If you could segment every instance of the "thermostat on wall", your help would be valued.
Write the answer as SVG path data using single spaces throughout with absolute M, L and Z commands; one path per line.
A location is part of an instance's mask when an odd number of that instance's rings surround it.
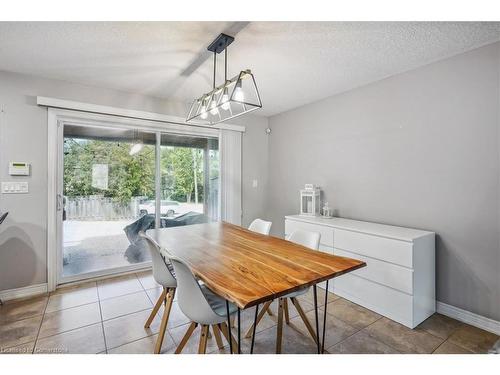
M 25 162 L 10 162 L 9 165 L 9 175 L 14 176 L 29 176 L 30 172 L 30 164 Z

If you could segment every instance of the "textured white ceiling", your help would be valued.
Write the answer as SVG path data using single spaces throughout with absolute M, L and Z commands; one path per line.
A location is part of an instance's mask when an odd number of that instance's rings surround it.
M 243 69 L 250 68 L 254 72 L 264 106 L 260 114 L 269 116 L 308 103 L 493 42 L 500 40 L 500 23 L 458 22 L 447 23 L 415 22 L 251 22 L 238 33 L 235 41 L 228 49 L 230 77 Z M 204 53 L 207 45 L 222 31 L 239 29 L 238 25 L 226 22 L 0 22 L 0 69 L 160 97 L 188 101 L 211 89 L 212 71 L 212 59 L 205 60 L 188 78 L 180 74 Z

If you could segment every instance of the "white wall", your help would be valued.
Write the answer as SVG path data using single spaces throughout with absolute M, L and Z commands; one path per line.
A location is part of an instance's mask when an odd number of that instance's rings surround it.
M 0 121 L 0 181 L 10 181 L 16 179 L 8 175 L 8 161 L 26 161 L 32 163 L 32 175 L 27 178 L 16 178 L 29 181 L 30 193 L 26 195 L 12 195 L 0 194 L 0 212 L 9 211 L 9 217 L 0 228 L 0 291 L 32 285 L 46 282 L 47 198 L 47 109 L 36 105 L 36 96 L 46 96 L 97 104 L 182 116 L 186 113 L 186 104 L 111 90 L 5 72 L 0 72 Z M 261 129 L 267 125 L 267 120 L 249 116 L 237 122 L 247 126 L 248 133 L 243 135 L 243 206 L 250 216 L 261 215 L 260 211 L 263 207 L 262 189 L 248 189 L 247 180 L 257 178 L 265 184 L 267 176 L 267 137 Z M 254 143 L 263 145 L 259 158 L 251 157 L 253 150 L 250 145 Z
M 246 227 L 256 218 L 266 218 L 266 198 L 268 186 L 268 145 L 269 137 L 266 133 L 269 123 L 268 119 L 264 117 L 251 116 L 233 120 L 232 123 L 246 125 L 246 131 L 243 136 L 243 146 L 242 169 L 243 173 L 242 178 L 242 194 L 243 198 L 242 205 L 243 214 L 242 221 L 242 225 Z M 253 180 L 257 180 L 257 187 L 253 186 Z
M 437 298 L 441 301 L 500 321 L 499 178 L 499 102 L 500 44 L 497 43 L 353 90 L 270 118 L 271 133 L 269 144 L 269 183 L 268 215 L 273 221 L 274 234 L 283 235 L 284 215 L 298 212 L 298 190 L 306 183 L 319 184 L 323 189 L 325 198 L 340 216 L 431 230 L 437 232 Z

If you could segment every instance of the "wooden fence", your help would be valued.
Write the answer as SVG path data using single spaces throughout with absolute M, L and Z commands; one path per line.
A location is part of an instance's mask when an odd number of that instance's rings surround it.
M 124 204 L 116 201 L 109 197 L 95 196 L 90 196 L 86 197 L 66 197 L 65 200 L 66 220 L 112 220 L 133 219 L 139 217 L 139 207 L 140 201 L 145 197 L 132 197 L 129 202 Z

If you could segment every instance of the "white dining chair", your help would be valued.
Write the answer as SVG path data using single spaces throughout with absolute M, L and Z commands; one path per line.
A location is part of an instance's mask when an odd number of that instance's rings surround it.
M 213 292 L 205 285 L 198 282 L 185 262 L 177 257 L 170 255 L 170 261 L 174 268 L 178 284 L 178 303 L 180 310 L 192 321 L 184 336 L 180 342 L 175 352 L 177 354 L 181 353 L 185 345 L 198 325 L 201 325 L 201 332 L 198 351 L 199 354 L 205 354 L 210 325 L 211 326 L 219 349 L 224 347 L 220 334 L 220 331 L 224 335 L 231 347 L 238 350 L 236 341 L 230 332 L 226 323 L 228 319 L 228 312 L 230 316 L 237 311 L 237 306 L 230 302 L 226 304 L 227 301 Z
M 297 298 L 299 296 L 307 293 L 311 288 L 307 287 L 291 293 L 279 298 L 278 302 L 283 310 L 285 318 L 285 322 L 289 324 L 288 298 L 292 302 L 313 339 L 317 343 L 316 335 L 312 326 L 302 308 Z M 320 233 L 301 230 L 295 230 L 287 239 L 287 240 L 309 248 L 318 251 L 321 235 Z M 263 318 L 265 311 L 269 309 L 272 301 L 268 301 L 264 305 L 262 309 L 257 317 L 256 324 Z M 282 321 L 278 318 L 278 335 L 277 339 L 281 343 Z M 252 324 L 245 334 L 246 339 L 247 338 L 251 337 L 254 330 Z M 277 345 L 279 348 L 281 345 Z
M 253 220 L 248 229 L 251 231 L 266 235 L 269 235 L 272 224 L 272 222 L 266 221 L 258 218 L 258 219 Z
M 165 260 L 161 253 L 161 248 L 155 241 L 143 232 L 142 231 L 138 234 L 145 242 L 148 249 L 151 255 L 153 272 L 153 278 L 163 289 L 161 294 L 153 308 L 151 313 L 144 326 L 144 328 L 149 328 L 153 320 L 157 314 L 162 304 L 165 305 L 157 340 L 155 346 L 154 353 L 159 354 L 160 353 L 166 330 L 170 313 L 175 295 L 177 286 L 177 281 L 175 277 L 173 266 Z

